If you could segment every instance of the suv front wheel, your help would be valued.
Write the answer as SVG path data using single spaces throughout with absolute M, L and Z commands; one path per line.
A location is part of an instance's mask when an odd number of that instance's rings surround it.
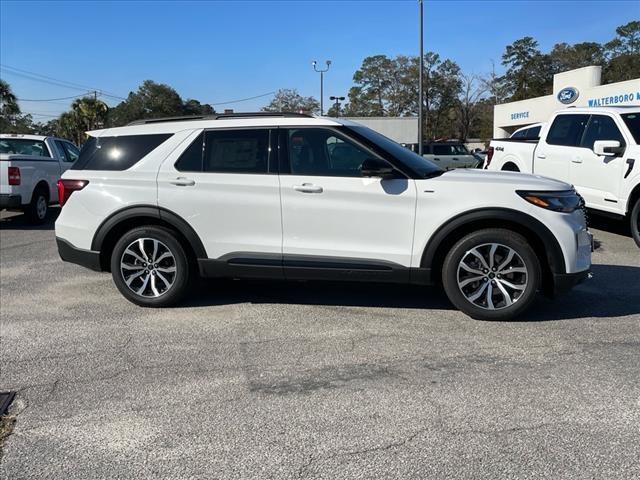
M 174 305 L 183 297 L 187 290 L 190 276 L 188 258 L 184 249 L 171 230 L 155 226 L 143 226 L 129 231 L 121 237 L 115 246 L 111 258 L 111 270 L 114 282 L 121 293 L 129 300 L 138 305 L 146 307 L 161 307 Z
M 534 251 L 524 237 L 512 231 L 503 229 L 485 229 L 468 234 L 456 243 L 448 253 L 443 264 L 442 278 L 445 291 L 448 297 L 457 308 L 473 318 L 483 320 L 511 320 L 526 310 L 533 301 L 541 282 L 541 269 L 539 261 Z

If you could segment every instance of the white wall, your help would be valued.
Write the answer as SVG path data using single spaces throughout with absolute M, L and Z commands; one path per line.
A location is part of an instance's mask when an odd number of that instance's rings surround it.
M 640 105 L 640 78 L 601 86 L 601 66 L 590 66 L 554 75 L 553 83 L 553 91 L 552 95 L 498 105 L 494 106 L 494 128 L 493 133 L 495 138 L 502 138 L 507 137 L 516 129 L 533 123 L 546 122 L 555 111 L 574 106 L 585 106 L 589 107 L 625 105 Z M 556 97 L 563 88 L 572 87 L 578 91 L 578 99 L 569 105 L 562 104 Z
M 399 143 L 409 143 L 418 144 L 418 117 L 345 117 L 345 119 L 359 123 L 376 131 Z

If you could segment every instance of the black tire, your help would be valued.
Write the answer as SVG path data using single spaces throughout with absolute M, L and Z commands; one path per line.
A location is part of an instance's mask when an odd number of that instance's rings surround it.
M 502 167 L 502 171 L 516 172 L 520 172 L 518 166 L 513 163 L 507 163 Z
M 47 219 L 49 211 L 49 193 L 46 188 L 40 186 L 36 188 L 33 193 L 31 201 L 25 209 L 24 212 L 29 223 L 38 225 L 44 223 Z
M 185 249 L 172 231 L 166 228 L 157 226 L 143 226 L 131 230 L 124 234 L 118 241 L 113 250 L 110 263 L 113 280 L 116 286 L 123 296 L 133 303 L 145 307 L 165 307 L 177 304 L 187 292 L 190 284 L 191 276 L 191 266 Z M 129 247 L 143 260 L 148 259 L 153 253 L 154 240 L 160 242 L 156 258 L 162 257 L 165 250 L 170 253 L 170 257 L 166 257 L 155 264 L 143 263 L 130 253 L 123 257 Z M 139 241 L 141 240 L 148 255 L 140 255 Z M 141 295 L 133 289 L 139 290 L 147 279 Z M 168 271 L 175 265 L 175 274 Z M 133 273 L 125 278 L 124 271 Z M 132 280 L 131 276 L 139 273 L 141 274 Z M 125 266 L 121 269 L 121 262 L 125 262 Z M 126 282 L 131 281 L 131 288 Z M 156 291 L 159 295 L 155 296 Z
M 442 270 L 442 279 L 445 292 L 452 303 L 460 310 L 474 319 L 485 320 L 512 320 L 529 308 L 541 284 L 541 270 L 540 263 L 533 249 L 524 237 L 512 231 L 503 229 L 485 229 L 468 234 L 456 243 L 446 255 Z M 483 257 L 491 252 L 491 246 L 486 244 L 499 244 L 494 253 L 494 265 L 500 266 L 509 255 L 509 248 L 515 252 L 512 260 L 501 273 L 491 271 L 482 267 L 479 258 L 470 257 L 470 251 L 476 247 Z M 476 273 L 469 273 L 459 265 L 464 258 L 467 267 L 469 259 L 477 261 L 478 266 L 474 271 L 482 271 L 482 278 L 462 286 L 458 285 L 471 278 L 479 278 Z M 511 289 L 502 282 L 508 282 L 512 285 L 525 286 L 522 290 Z M 518 270 L 526 266 L 526 273 L 510 273 L 508 267 Z M 481 291 L 485 287 L 479 299 L 472 301 L 467 298 Z M 488 258 L 484 258 L 487 266 L 492 266 Z M 509 299 L 502 293 L 504 290 L 509 294 Z M 495 302 L 494 309 L 488 308 Z M 493 292 L 488 300 L 489 292 Z
M 631 212 L 630 221 L 630 225 L 632 236 L 638 247 L 640 247 L 640 198 L 637 198 Z

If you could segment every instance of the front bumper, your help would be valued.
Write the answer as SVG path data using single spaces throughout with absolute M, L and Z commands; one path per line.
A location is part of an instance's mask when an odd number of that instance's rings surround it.
M 80 265 L 95 271 L 102 271 L 100 259 L 100 252 L 80 249 L 74 246 L 69 242 L 56 236 L 56 240 L 59 254 L 62 260 L 68 262 Z
M 581 283 L 592 276 L 590 270 L 585 270 L 585 271 L 573 273 L 564 274 L 560 274 L 554 273 L 553 275 L 554 285 L 553 294 L 556 295 L 565 293 L 572 289 L 575 286 Z
M 0 209 L 17 209 L 21 207 L 22 203 L 21 196 L 16 194 L 0 194 Z

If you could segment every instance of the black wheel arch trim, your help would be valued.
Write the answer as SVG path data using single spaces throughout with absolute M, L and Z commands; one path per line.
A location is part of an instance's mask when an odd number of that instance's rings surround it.
M 548 264 L 552 272 L 560 274 L 567 272 L 565 262 L 561 247 L 552 232 L 540 221 L 528 214 L 506 208 L 483 208 L 462 213 L 450 219 L 431 236 L 423 253 L 421 261 L 421 267 L 433 270 L 433 264 L 436 255 L 444 240 L 457 229 L 471 222 L 486 220 L 512 222 L 532 231 L 537 235 L 544 245 L 547 255 Z
M 102 222 L 96 231 L 92 241 L 91 250 L 96 251 L 101 251 L 105 239 L 111 230 L 122 222 L 137 217 L 150 217 L 158 219 L 168 223 L 184 236 L 191 246 L 197 258 L 207 258 L 206 250 L 200 238 L 190 224 L 178 215 L 165 208 L 151 205 L 138 205 L 123 208 L 113 213 Z

